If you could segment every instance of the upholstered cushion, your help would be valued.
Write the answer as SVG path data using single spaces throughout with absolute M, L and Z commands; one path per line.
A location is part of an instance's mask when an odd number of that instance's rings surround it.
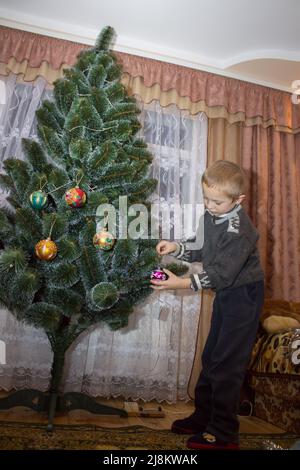
M 279 333 L 291 329 L 300 328 L 300 302 L 289 302 L 281 300 L 266 300 L 264 306 L 263 312 L 261 318 L 261 323 L 266 332 L 270 334 Z
M 293 354 L 297 352 L 293 346 L 297 346 L 296 342 L 298 338 L 298 334 L 299 330 L 289 330 L 279 334 L 268 335 L 262 331 L 258 334 L 252 353 L 251 362 L 249 368 L 251 372 L 262 374 L 289 374 L 296 375 L 300 378 L 300 364 L 296 361 L 292 361 Z
M 268 334 L 271 334 L 283 332 L 289 329 L 293 329 L 300 328 L 300 321 L 299 321 L 294 318 L 293 318 L 286 316 L 275 315 L 271 315 L 265 319 L 262 324 L 263 328 L 265 329 Z

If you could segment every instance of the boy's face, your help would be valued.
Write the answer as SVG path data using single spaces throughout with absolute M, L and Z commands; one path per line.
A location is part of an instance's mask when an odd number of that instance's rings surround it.
M 216 187 L 208 187 L 204 182 L 201 189 L 203 189 L 204 203 L 206 208 L 212 215 L 219 216 L 225 214 L 234 208 L 238 204 L 242 202 L 246 195 L 241 195 L 235 199 L 230 198 L 221 190 Z

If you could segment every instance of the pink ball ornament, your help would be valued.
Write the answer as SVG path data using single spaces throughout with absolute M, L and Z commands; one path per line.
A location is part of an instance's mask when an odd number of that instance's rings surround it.
M 152 271 L 151 275 L 151 279 L 159 280 L 164 281 L 168 279 L 170 277 L 159 267 Z

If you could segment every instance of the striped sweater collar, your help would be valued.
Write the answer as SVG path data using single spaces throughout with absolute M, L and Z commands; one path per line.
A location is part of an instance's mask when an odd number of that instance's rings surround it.
M 209 213 L 209 210 L 208 212 L 212 218 L 212 222 L 217 225 L 221 224 L 227 220 L 231 219 L 231 218 L 235 217 L 242 208 L 242 207 L 239 203 L 238 205 L 234 207 L 231 211 L 221 216 L 216 216 Z

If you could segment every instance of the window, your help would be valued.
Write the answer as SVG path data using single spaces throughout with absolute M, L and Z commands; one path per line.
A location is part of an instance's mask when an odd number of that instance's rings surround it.
M 150 176 L 159 180 L 156 192 L 151 198 L 152 202 L 159 203 L 163 210 L 164 205 L 170 208 L 171 218 L 171 238 L 186 238 L 195 233 L 199 217 L 203 210 L 202 194 L 200 181 L 200 177 L 206 168 L 207 150 L 207 117 L 203 112 L 192 117 L 188 112 L 180 110 L 174 105 L 163 107 L 157 101 L 150 104 L 140 104 L 142 109 L 141 118 L 142 127 L 141 136 L 145 138 L 154 157 Z M 182 228 L 181 232 L 174 229 L 176 217 L 180 217 Z M 175 215 L 175 209 L 178 205 L 183 213 Z M 184 224 L 184 210 L 190 211 Z M 162 218 L 159 225 L 163 225 Z

